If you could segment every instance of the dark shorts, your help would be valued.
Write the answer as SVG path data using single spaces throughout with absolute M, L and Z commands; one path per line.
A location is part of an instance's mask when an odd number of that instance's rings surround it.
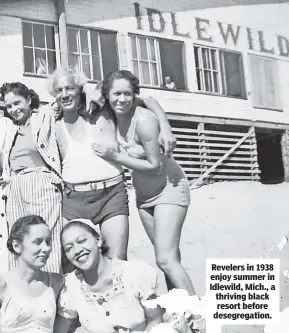
M 99 224 L 112 217 L 122 215 L 129 216 L 128 200 L 128 196 L 125 184 L 124 182 L 120 182 L 119 184 L 100 190 L 80 192 L 81 191 L 65 191 L 63 201 L 63 216 L 68 220 L 79 218 L 86 218 L 91 220 L 95 224 Z

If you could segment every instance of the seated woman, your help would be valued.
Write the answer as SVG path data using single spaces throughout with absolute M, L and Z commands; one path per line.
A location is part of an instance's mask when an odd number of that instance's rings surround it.
M 10 252 L 19 259 L 17 261 L 17 266 L 3 276 L 0 277 L 1 333 L 19 332 L 24 333 L 52 333 L 56 312 L 56 300 L 63 285 L 64 281 L 62 275 L 55 273 L 48 273 L 41 270 L 45 265 L 50 254 L 51 250 L 51 233 L 46 223 L 41 217 L 32 215 L 23 217 L 16 221 L 12 228 L 7 242 L 7 246 Z
M 188 275 L 180 263 L 181 259 L 179 247 L 181 232 L 190 201 L 190 195 L 188 182 L 184 173 L 172 156 L 165 156 L 160 148 L 158 141 L 159 131 L 159 122 L 152 112 L 135 105 L 134 100 L 139 91 L 139 81 L 133 74 L 127 71 L 122 70 L 108 75 L 103 82 L 102 91 L 103 95 L 115 116 L 117 128 L 117 134 L 120 150 L 95 144 L 93 146 L 96 154 L 106 159 L 118 162 L 132 170 L 132 179 L 136 194 L 137 204 L 143 225 L 155 249 L 157 266 L 165 273 L 168 289 L 178 288 L 187 290 L 190 296 L 195 294 L 194 288 Z
M 111 333 L 123 330 L 130 332 L 138 331 L 149 331 L 154 326 L 160 323 L 162 319 L 162 312 L 160 308 L 148 309 L 143 306 L 143 301 L 155 297 L 157 285 L 157 273 L 154 268 L 144 262 L 136 261 L 125 261 L 118 259 L 110 259 L 104 255 L 108 249 L 103 246 L 101 239 L 93 224 L 90 220 L 80 219 L 68 221 L 62 230 L 61 239 L 63 250 L 70 264 L 74 266 L 75 270 L 66 276 L 65 286 L 60 294 L 58 304 L 58 315 L 55 322 L 55 333 L 65 333 L 70 329 L 74 318 L 78 318 L 82 327 L 90 333 Z

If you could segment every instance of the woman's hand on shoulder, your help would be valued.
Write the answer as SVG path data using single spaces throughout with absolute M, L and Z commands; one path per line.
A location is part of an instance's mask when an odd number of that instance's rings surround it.
M 85 93 L 86 99 L 86 111 L 91 113 L 92 103 L 98 104 L 101 108 L 104 106 L 105 102 L 101 92 L 101 88 L 102 82 L 100 81 L 95 85 L 91 83 L 86 83 L 83 87 L 83 92 Z

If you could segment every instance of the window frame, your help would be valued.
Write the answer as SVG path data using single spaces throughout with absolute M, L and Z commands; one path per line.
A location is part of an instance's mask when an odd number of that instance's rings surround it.
M 129 41 L 130 63 L 130 69 L 132 73 L 134 73 L 133 62 L 137 60 L 139 74 L 142 75 L 142 68 L 140 65 L 141 62 L 145 62 L 148 63 L 150 82 L 152 82 L 151 64 L 153 63 L 156 65 L 157 73 L 157 77 L 158 85 L 140 83 L 141 86 L 148 87 L 153 87 L 158 88 L 162 86 L 160 85 L 161 79 L 161 72 L 160 55 L 158 42 L 156 37 L 133 34 L 128 34 Z M 140 39 L 138 38 L 145 39 L 146 45 L 146 49 L 148 56 L 149 60 L 144 60 L 140 58 L 140 46 L 138 40 Z M 149 40 L 153 41 L 156 60 L 154 61 L 150 59 L 151 57 Z M 133 58 L 132 45 L 131 39 L 135 37 L 136 44 L 137 58 Z M 139 79 L 140 81 L 141 83 L 141 79 Z
M 250 71 L 249 75 L 250 79 L 250 86 L 251 94 L 252 106 L 254 109 L 267 110 L 273 111 L 282 112 L 284 111 L 282 101 L 281 94 L 278 88 L 278 82 L 280 82 L 280 76 L 279 72 L 278 59 L 274 57 L 271 57 L 258 54 L 249 52 L 247 55 L 248 63 Z M 265 61 L 269 61 L 274 62 L 276 68 L 277 66 L 276 71 L 272 70 L 274 77 L 274 78 L 276 85 L 274 90 L 276 94 L 276 99 L 275 101 L 276 107 L 264 106 L 259 105 L 255 105 L 255 98 L 253 97 L 254 93 L 253 73 L 251 59 L 253 57 Z M 263 75 L 265 75 L 264 72 Z M 279 105 L 280 107 L 277 106 Z
M 211 46 L 201 44 L 193 43 L 193 52 L 196 81 L 197 88 L 196 93 L 212 95 L 217 96 L 230 98 L 247 100 L 248 98 L 246 87 L 245 70 L 243 53 L 240 51 L 233 50 Z M 242 62 L 238 65 L 242 70 L 240 78 L 242 82 L 244 96 L 235 96 L 227 94 L 225 90 L 227 85 L 223 54 L 228 53 L 237 54 Z M 198 89 L 198 79 L 197 72 L 198 68 L 202 73 L 202 82 L 199 83 L 205 87 L 204 72 L 205 70 L 210 71 L 211 75 L 212 85 L 214 85 L 214 79 L 212 73 L 217 73 L 218 77 L 219 92 L 207 91 Z M 203 64 L 202 49 L 208 50 L 212 51 L 216 51 L 216 65 L 217 69 L 213 69 L 212 62 L 212 56 L 210 56 L 209 60 L 211 68 L 199 67 L 196 66 L 195 52 L 195 48 L 199 48 L 198 56 L 199 56 L 198 60 L 199 64 Z
M 77 27 L 67 26 L 67 34 L 69 29 L 76 30 L 76 38 L 77 52 L 73 52 L 69 50 L 69 40 L 68 43 L 68 50 L 69 64 L 70 62 L 70 55 L 72 54 L 78 56 L 80 60 L 80 68 L 84 73 L 83 66 L 82 56 L 88 56 L 89 58 L 90 72 L 90 76 L 89 80 L 92 81 L 99 81 L 95 79 L 94 80 L 93 71 L 92 51 L 91 42 L 91 30 L 86 28 L 81 27 Z M 88 43 L 88 52 L 90 53 L 86 53 L 82 52 L 81 39 L 81 38 L 80 34 L 81 30 L 86 32 L 87 39 Z M 99 33 L 97 32 L 97 42 L 99 51 L 100 63 L 100 70 L 101 76 L 103 79 L 103 72 L 102 57 Z
M 140 38 L 150 39 L 154 40 L 156 61 L 152 61 L 148 61 L 150 67 L 151 62 L 156 62 L 158 85 L 148 84 L 141 83 L 140 79 L 140 86 L 143 87 L 153 89 L 170 91 L 179 92 L 188 92 L 188 88 L 186 73 L 186 66 L 184 56 L 184 50 L 185 42 L 181 40 L 168 38 L 164 38 L 156 36 L 149 35 L 145 35 L 134 33 L 128 33 L 128 37 L 129 59 L 129 69 L 134 74 L 133 61 L 138 61 L 139 73 L 141 73 L 141 69 L 140 62 L 145 61 L 140 58 L 137 59 L 133 58 L 132 46 L 131 41 L 131 37 Z M 186 89 L 181 89 L 171 90 L 163 87 L 164 78 L 162 72 L 162 63 L 160 51 L 159 44 L 161 40 L 169 41 L 178 42 L 182 44 L 182 51 L 181 58 L 183 70 L 184 78 L 184 86 L 187 87 Z M 137 51 L 137 55 L 139 58 L 140 52 L 139 47 L 139 43 L 136 43 Z M 147 47 L 147 52 L 150 58 L 150 51 Z M 152 77 L 150 69 L 150 74 L 150 80 L 152 83 Z M 149 43 L 146 41 L 146 46 Z
M 51 51 L 55 52 L 56 64 L 56 69 L 60 64 L 60 59 L 59 36 L 59 32 L 58 25 L 52 22 L 34 20 L 28 19 L 23 19 L 25 18 L 21 19 L 22 38 L 23 70 L 23 76 L 30 76 L 40 78 L 47 78 L 50 74 L 51 73 L 43 74 L 37 74 L 36 72 L 35 63 L 36 65 L 35 58 L 35 49 L 40 49 L 45 51 L 46 60 L 48 65 L 48 58 L 47 51 Z M 23 23 L 35 24 L 44 25 L 44 30 L 46 26 L 50 26 L 54 27 L 54 40 L 55 50 L 47 48 L 47 43 L 46 32 L 45 35 L 45 48 L 37 47 L 35 47 L 34 42 L 33 28 L 32 31 L 32 46 L 25 46 L 24 41 L 24 34 Z M 33 51 L 33 62 L 34 72 L 26 72 L 25 69 L 25 55 L 24 50 L 25 48 L 32 49 Z
M 69 42 L 67 39 L 68 57 L 72 54 L 80 55 L 81 69 L 83 72 L 82 61 L 82 55 L 87 55 L 89 56 L 90 64 L 90 73 L 92 78 L 88 78 L 89 82 L 93 82 L 94 83 L 99 82 L 99 80 L 93 78 L 93 64 L 92 60 L 93 54 L 92 55 L 91 36 L 91 31 L 95 32 L 97 33 L 98 45 L 100 62 L 101 80 L 105 79 L 104 78 L 102 55 L 102 48 L 100 36 L 101 33 L 110 33 L 115 34 L 116 40 L 116 46 L 117 66 L 118 70 L 120 68 L 119 53 L 117 40 L 117 36 L 118 32 L 114 30 L 97 28 L 92 27 L 69 24 L 68 26 L 67 24 L 67 35 L 68 33 L 68 29 L 72 29 L 77 30 L 77 35 L 79 36 L 76 42 L 77 42 L 77 46 L 81 48 L 81 43 L 79 43 L 80 36 L 80 30 L 85 30 L 87 31 L 88 41 L 89 54 L 84 53 L 72 52 L 69 51 Z
M 195 48 L 198 48 L 198 61 L 200 66 L 196 67 L 196 61 L 194 62 L 195 66 L 195 70 L 198 71 L 198 70 L 202 72 L 200 85 L 205 87 L 205 71 L 209 71 L 212 82 L 212 86 L 214 89 L 214 73 L 217 73 L 218 77 L 218 88 L 220 89 L 222 86 L 221 76 L 220 74 L 221 70 L 220 65 L 219 53 L 216 48 L 212 47 L 203 46 L 195 44 L 193 45 L 194 49 L 194 61 L 195 59 Z M 210 51 L 205 53 L 210 53 L 209 61 L 210 65 L 210 67 L 209 68 L 205 68 L 203 63 L 203 59 L 202 52 L 203 48 L 206 52 L 207 50 Z M 212 58 L 211 54 L 212 50 L 216 52 L 216 69 L 213 69 L 212 62 Z M 212 91 L 200 90 L 198 88 L 198 92 L 210 93 L 219 95 L 220 93 L 222 96 L 222 93 Z

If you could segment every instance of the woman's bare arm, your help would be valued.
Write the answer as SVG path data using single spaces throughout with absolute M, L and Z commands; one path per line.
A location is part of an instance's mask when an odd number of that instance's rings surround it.
M 164 148 L 164 151 L 166 155 L 170 155 L 176 146 L 176 139 L 174 135 L 171 130 L 170 124 L 166 116 L 166 114 L 164 110 L 158 102 L 158 101 L 152 98 L 136 98 L 136 99 L 135 103 L 140 106 L 143 106 L 148 109 L 152 111 L 157 117 L 159 121 L 160 129 L 160 131 L 158 139 L 159 144 Z

